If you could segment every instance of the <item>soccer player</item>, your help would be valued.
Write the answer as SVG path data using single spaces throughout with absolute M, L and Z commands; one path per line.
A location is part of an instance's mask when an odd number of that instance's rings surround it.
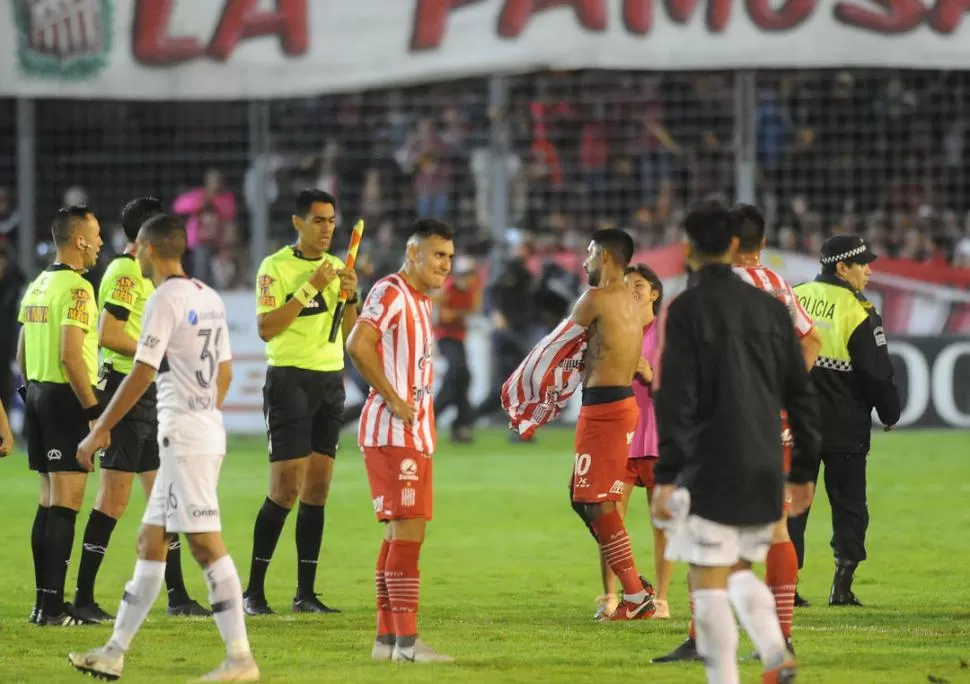
M 101 471 L 98 494 L 84 533 L 74 606 L 78 614 L 96 623 L 114 619 L 93 599 L 96 577 L 118 519 L 123 515 L 129 502 L 133 481 L 137 475 L 147 497 L 150 493 L 159 464 L 157 440 L 156 389 L 153 383 L 130 412 L 126 414 L 112 432 L 110 445 L 100 458 Z M 129 202 L 122 210 L 122 226 L 127 239 L 126 250 L 108 265 L 100 284 L 98 300 L 102 308 L 98 330 L 103 362 L 99 386 L 101 405 L 107 404 L 124 378 L 132 369 L 146 301 L 154 290 L 151 280 L 144 277 L 135 258 L 135 241 L 141 225 L 150 217 L 164 212 L 161 202 L 153 197 L 140 197 Z M 168 615 L 205 616 L 212 614 L 188 596 L 182 573 L 179 541 L 177 536 L 171 543 L 166 563 L 165 577 L 168 590 Z
M 186 246 L 185 228 L 177 217 L 162 213 L 149 219 L 140 229 L 137 240 L 137 258 L 144 276 L 151 279 L 156 289 L 147 302 L 133 368 L 120 385 L 106 409 L 76 450 L 79 466 L 91 470 L 94 451 L 107 447 L 111 432 L 149 389 L 157 374 L 160 466 L 138 536 L 138 557 L 132 579 L 126 584 L 111 637 L 104 646 L 85 653 L 69 653 L 69 662 L 79 671 L 110 680 L 122 676 L 125 654 L 161 590 L 170 541 L 178 532 L 185 535 L 194 558 L 203 569 L 217 626 L 229 655 L 219 668 L 202 678 L 207 681 L 255 681 L 260 673 L 251 654 L 244 619 L 240 578 L 222 539 L 217 484 L 227 445 L 221 408 L 231 381 L 231 356 L 225 306 L 217 293 L 200 281 L 186 278 L 181 262 Z
M 452 226 L 435 219 L 421 219 L 414 224 L 406 249 L 406 262 L 400 271 L 381 279 L 373 286 L 347 344 L 352 361 L 371 387 L 360 419 L 358 440 L 363 454 L 376 517 L 387 526 L 376 565 L 377 633 L 371 656 L 375 659 L 402 662 L 449 662 L 454 659 L 437 653 L 418 637 L 419 557 L 427 523 L 432 518 L 432 458 L 436 443 L 432 389 L 434 350 L 431 291 L 442 287 L 451 270 L 454 251 Z
M 18 317 L 22 326 L 18 340 L 17 359 L 21 374 L 27 384 L 24 425 L 30 469 L 40 475 L 40 499 L 31 534 L 37 598 L 29 621 L 42 625 L 69 626 L 88 622 L 64 601 L 64 585 L 74 539 L 76 517 L 84 496 L 87 472 L 75 458 L 77 447 L 88 431 L 89 422 L 98 419 L 101 409 L 94 389 L 97 382 L 97 309 L 93 287 L 81 274 L 96 263 L 102 244 L 99 222 L 91 210 L 81 205 L 59 209 L 51 227 L 56 253 L 55 262 L 27 286 Z
M 679 509 L 668 540 L 667 559 L 690 563 L 690 580 L 696 615 L 697 646 L 711 684 L 736 684 L 739 680 L 736 656 L 738 634 L 732 606 L 757 648 L 764 667 L 763 683 L 794 682 L 797 664 L 785 644 L 770 591 L 751 571 L 751 564 L 764 561 L 783 504 L 785 476 L 781 440 L 781 410 L 785 408 L 795 437 L 790 474 L 793 512 L 806 509 L 813 493 L 812 470 L 820 442 L 818 405 L 787 309 L 776 299 L 744 283 L 732 273 L 731 262 L 739 242 L 730 212 L 717 203 L 705 203 L 689 212 L 685 225 L 693 260 L 700 266 L 695 285 L 677 297 L 668 310 L 662 366 L 663 383 L 657 397 L 660 457 L 654 471 L 657 488 L 652 506 L 655 520 L 671 521 L 674 506 L 668 503 L 677 483 L 690 501 Z
M 298 559 L 298 584 L 291 610 L 308 613 L 338 613 L 317 599 L 314 586 L 324 527 L 325 507 L 331 483 L 345 401 L 343 378 L 345 337 L 356 321 L 357 279 L 353 269 L 346 269 L 342 260 L 329 254 L 336 225 L 336 198 L 325 192 L 309 189 L 300 192 L 292 222 L 299 238 L 294 245 L 287 246 L 263 260 L 257 275 L 257 315 L 259 336 L 266 342 L 268 367 L 264 389 L 264 414 L 268 430 L 270 471 L 269 492 L 256 516 L 249 583 L 245 593 L 245 612 L 250 615 L 273 614 L 265 596 L 265 577 L 288 515 L 296 501 L 300 502 L 296 525 L 296 544 Z M 340 332 L 333 344 L 328 341 L 335 309 L 341 289 L 349 294 Z
M 656 612 L 652 586 L 637 572 L 630 543 L 621 514 L 627 460 L 637 429 L 639 413 L 632 386 L 641 358 L 643 331 L 636 299 L 623 280 L 634 251 L 633 239 L 623 230 L 605 229 L 594 232 L 584 265 L 591 287 L 578 300 L 569 319 L 574 324 L 587 330 L 588 340 L 585 355 L 582 406 L 576 428 L 574 470 L 571 482 L 573 507 L 588 526 L 599 544 L 602 556 L 622 585 L 623 599 L 609 619 L 621 621 L 649 618 Z
M 785 305 L 795 329 L 807 369 L 813 368 L 821 344 L 821 338 L 812 321 L 795 296 L 790 285 L 777 273 L 761 263 L 761 253 L 766 245 L 764 216 L 758 208 L 747 204 L 738 204 L 731 211 L 739 239 L 739 248 L 733 260 L 733 271 L 745 282 L 771 294 Z M 789 650 L 794 652 L 791 636 L 798 571 L 798 557 L 788 532 L 788 504 L 787 497 L 781 518 L 773 529 L 772 540 L 765 561 L 766 566 L 765 581 L 774 596 L 777 615 Z M 688 638 L 670 653 L 652 661 L 658 663 L 697 659 L 695 626 L 692 619 Z M 782 419 L 782 440 L 786 472 L 790 464 L 791 452 L 791 433 L 783 414 Z

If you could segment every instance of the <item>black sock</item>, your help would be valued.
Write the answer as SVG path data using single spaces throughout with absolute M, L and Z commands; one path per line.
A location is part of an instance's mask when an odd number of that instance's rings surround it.
M 58 615 L 62 613 L 64 605 L 64 586 L 73 545 L 77 512 L 63 506 L 50 506 L 45 533 L 45 563 L 46 591 L 44 599 L 44 613 L 50 615 Z
M 298 559 L 298 580 L 297 597 L 313 597 L 317 565 L 322 544 L 322 540 L 325 518 L 325 511 L 323 506 L 312 505 L 300 502 L 296 525 L 296 543 Z
M 178 606 L 186 604 L 190 601 L 184 581 L 181 558 L 181 544 L 177 535 L 169 544 L 166 560 L 165 575 L 169 606 Z
M 94 602 L 94 588 L 97 575 L 117 520 L 94 508 L 90 514 L 84 533 L 82 552 L 79 566 L 75 602 L 75 606 L 84 606 Z
M 266 573 L 282 532 L 289 510 L 271 501 L 267 496 L 257 516 L 254 527 L 252 559 L 249 581 L 245 594 L 252 596 L 264 596 L 264 586 Z
M 46 579 L 44 570 L 46 525 L 48 517 L 49 507 L 38 506 L 31 531 L 31 541 L 35 578 L 35 608 L 39 610 L 42 606 Z

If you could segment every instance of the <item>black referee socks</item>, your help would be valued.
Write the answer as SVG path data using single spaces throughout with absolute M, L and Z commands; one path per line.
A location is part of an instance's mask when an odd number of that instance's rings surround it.
M 283 529 L 289 510 L 278 505 L 267 497 L 264 502 L 257 516 L 254 527 L 253 546 L 250 575 L 245 595 L 264 597 L 265 577 Z
M 51 506 L 48 510 L 45 538 L 45 593 L 43 610 L 46 616 L 61 615 L 64 607 L 64 586 L 73 544 L 77 512 L 63 506 Z
M 31 545 L 35 576 L 35 586 L 36 590 L 35 609 L 41 610 L 46 579 L 44 570 L 45 564 L 45 542 L 46 530 L 49 508 L 44 506 L 38 506 L 31 531 Z
M 94 603 L 94 589 L 97 575 L 117 520 L 97 509 L 92 509 L 87 524 L 85 528 L 74 604 L 80 608 Z
M 318 560 L 321 548 L 325 519 L 324 507 L 300 502 L 296 525 L 296 543 L 298 559 L 298 579 L 297 598 L 312 598 L 314 594 L 314 587 Z

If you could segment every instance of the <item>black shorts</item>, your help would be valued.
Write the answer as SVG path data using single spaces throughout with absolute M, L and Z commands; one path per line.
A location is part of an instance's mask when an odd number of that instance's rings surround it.
M 264 415 L 268 432 L 270 462 L 291 460 L 304 457 L 313 452 L 336 457 L 345 399 L 344 378 L 342 371 L 325 372 L 308 370 L 292 367 L 281 367 L 269 366 L 263 391 L 264 403 Z
M 89 425 L 84 410 L 69 384 L 31 382 L 28 386 L 24 418 L 24 433 L 26 437 L 29 469 L 42 473 L 67 472 L 87 472 L 77 463 L 76 456 L 78 445 L 89 434 Z
M 100 463 L 102 469 L 113 470 L 138 474 L 157 470 L 160 464 L 157 437 L 157 396 L 156 387 L 153 383 L 134 407 L 115 427 L 111 432 L 111 443 L 101 456 Z M 126 376 L 112 369 L 104 368 L 101 376 L 104 387 L 99 394 L 101 405 L 106 407 Z

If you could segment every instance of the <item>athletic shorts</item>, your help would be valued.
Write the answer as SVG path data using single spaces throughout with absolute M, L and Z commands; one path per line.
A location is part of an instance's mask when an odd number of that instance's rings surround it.
M 287 461 L 308 456 L 313 452 L 335 457 L 338 445 L 345 400 L 344 378 L 343 371 L 323 372 L 290 367 L 268 366 L 263 393 L 264 401 L 263 408 L 269 442 L 269 456 L 271 462 Z
M 362 447 L 367 476 L 371 492 L 373 505 L 377 520 L 383 522 L 400 519 L 432 519 L 433 490 L 432 481 L 432 456 L 413 449 L 398 447 Z
M 102 469 L 113 470 L 138 474 L 157 470 L 159 466 L 158 433 L 157 428 L 157 396 L 156 387 L 153 383 L 131 411 L 125 415 L 111 432 L 111 443 L 101 456 L 100 463 Z M 102 380 L 103 388 L 100 392 L 100 401 L 103 407 L 108 405 L 126 375 L 107 367 L 102 370 Z
M 178 432 L 174 431 L 162 431 L 159 437 L 160 465 L 143 518 L 143 524 L 161 527 L 168 533 L 201 533 L 221 531 L 221 518 L 217 493 L 218 481 L 224 454 L 201 454 L 193 445 L 192 440 L 178 439 Z
M 731 567 L 742 559 L 752 563 L 761 563 L 765 560 L 772 538 L 774 523 L 765 525 L 737 527 L 716 523 L 695 515 L 689 515 L 683 523 L 669 534 L 665 555 L 666 560 L 708 567 Z
M 635 486 L 652 490 L 655 485 L 654 474 L 654 466 L 657 459 L 644 457 L 639 458 L 628 458 L 626 468 L 624 483 Z
M 571 486 L 573 501 L 579 503 L 600 503 L 606 501 L 621 501 L 630 446 L 638 423 L 639 409 L 630 387 L 597 387 L 585 389 L 575 434 L 575 459 Z
M 787 419 L 787 411 L 782 411 L 781 421 L 782 433 L 781 437 L 783 450 L 783 472 L 787 475 L 791 469 L 791 463 L 793 443 L 792 434 Z
M 89 432 L 89 424 L 84 411 L 70 385 L 66 384 L 41 382 L 30 382 L 28 386 L 23 429 L 27 444 L 28 461 L 30 469 L 39 473 L 74 472 L 86 472 L 77 462 L 76 455 L 78 446 Z

